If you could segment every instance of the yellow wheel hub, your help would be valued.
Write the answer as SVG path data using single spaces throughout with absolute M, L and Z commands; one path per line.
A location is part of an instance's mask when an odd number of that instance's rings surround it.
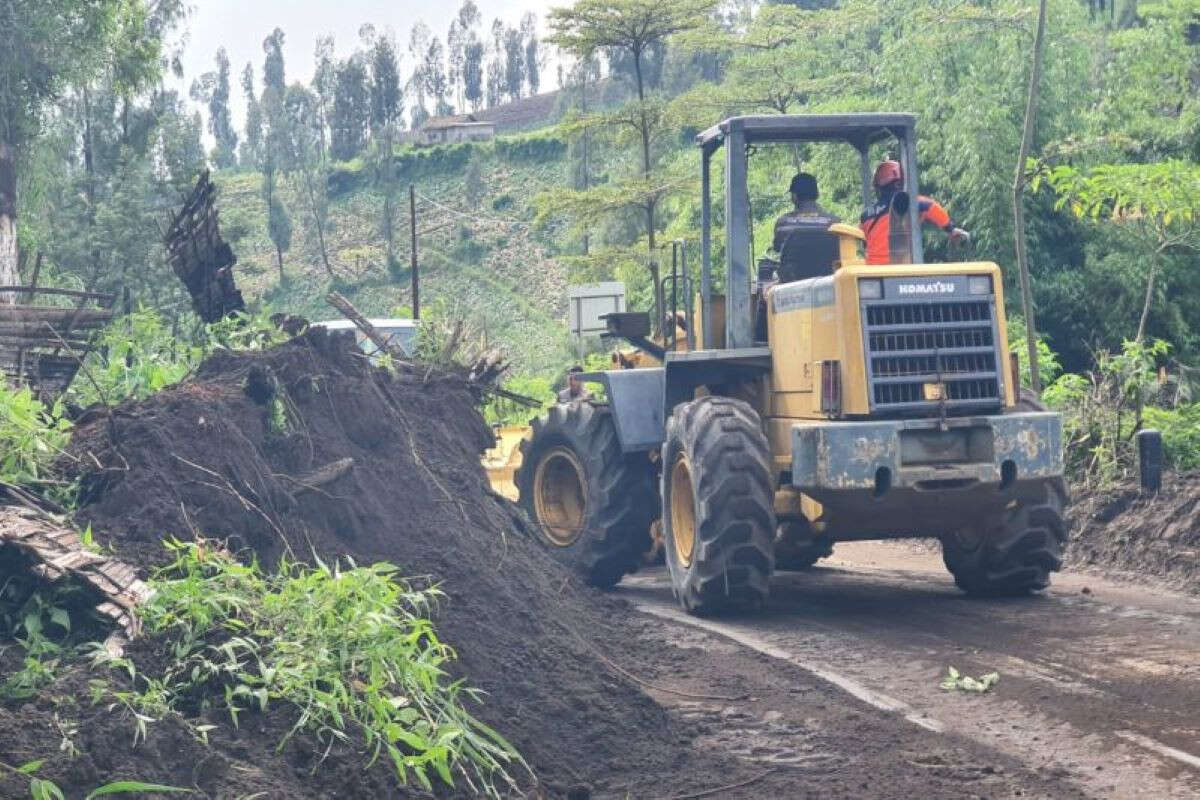
M 695 511 L 691 470 L 687 458 L 680 454 L 672 467 L 670 478 L 671 500 L 670 506 L 672 542 L 678 562 L 685 567 L 691 566 L 695 543 Z
M 585 476 L 583 466 L 575 454 L 567 447 L 556 447 L 549 451 L 538 464 L 535 472 L 533 489 L 535 510 L 538 518 L 552 544 L 563 547 L 572 545 L 581 534 L 587 510 Z

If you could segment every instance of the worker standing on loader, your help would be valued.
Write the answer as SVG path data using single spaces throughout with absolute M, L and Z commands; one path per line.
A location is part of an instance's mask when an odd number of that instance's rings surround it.
M 892 216 L 906 220 L 908 211 L 907 198 L 903 193 L 903 172 L 900 162 L 893 160 L 885 160 L 879 164 L 874 173 L 873 184 L 879 201 L 862 215 L 860 225 L 866 238 L 866 262 L 871 265 L 884 265 L 896 263 L 907 263 L 911 258 L 900 260 L 892 250 Z M 934 199 L 920 194 L 917 198 L 919 218 L 922 223 L 928 222 L 945 231 L 953 243 L 965 243 L 971 241 L 967 231 L 955 225 L 946 209 Z M 901 197 L 905 201 L 897 204 Z
M 781 283 L 830 274 L 838 253 L 836 237 L 828 233 L 829 226 L 840 221 L 838 217 L 825 210 L 818 202 L 819 192 L 817 180 L 811 173 L 799 172 L 791 179 L 789 190 L 794 206 L 793 210 L 780 216 L 775 223 L 773 242 L 773 248 L 779 255 L 778 277 Z
M 579 376 L 583 371 L 582 366 L 576 365 L 568 370 L 566 387 L 559 392 L 557 398 L 558 402 L 569 404 L 592 399 L 592 394 L 588 392 Z

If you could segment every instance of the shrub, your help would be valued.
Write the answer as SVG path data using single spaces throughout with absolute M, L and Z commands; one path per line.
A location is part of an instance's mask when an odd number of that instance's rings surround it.
M 542 162 L 561 159 L 567 153 L 567 143 L 560 137 L 537 133 L 498 138 L 494 142 L 495 153 L 505 160 L 514 161 Z
M 202 328 L 196 343 L 189 343 L 173 334 L 160 314 L 150 309 L 140 309 L 130 314 L 113 320 L 100 337 L 96 349 L 86 358 L 82 374 L 71 384 L 70 395 L 74 402 L 86 406 L 98 403 L 113 405 L 129 400 L 142 399 L 180 381 L 189 374 L 215 346 L 235 350 L 256 350 L 276 344 L 286 336 L 270 322 L 265 310 L 257 315 L 239 314 Z
M 1168 343 L 1157 340 L 1149 344 L 1126 341 L 1120 353 L 1097 353 L 1095 368 L 1087 374 L 1064 374 L 1046 388 L 1043 398 L 1050 407 L 1062 413 L 1066 467 L 1071 479 L 1086 486 L 1101 487 L 1132 478 L 1137 472 L 1136 433 L 1149 426 L 1163 433 L 1164 453 L 1168 466 L 1181 470 L 1200 468 L 1200 404 L 1191 403 L 1191 392 L 1181 368 L 1171 372 L 1165 364 L 1171 349 Z
M 497 782 L 512 784 L 506 767 L 524 764 L 509 743 L 462 708 L 462 701 L 477 692 L 448 677 L 446 667 L 455 653 L 439 639 L 427 615 L 442 594 L 435 588 L 419 588 L 399 577 L 395 567 L 384 563 L 367 567 L 307 566 L 283 562 L 276 574 L 264 574 L 256 564 L 244 565 L 208 542 L 169 543 L 176 560 L 152 577 L 153 598 L 139 610 L 148 633 L 169 637 L 173 659 L 158 676 L 138 673 L 129 660 L 112 658 L 97 647 L 96 660 L 132 674 L 137 690 L 129 692 L 97 687 L 101 697 L 107 691 L 134 714 L 140 739 L 148 723 L 183 708 L 214 707 L 224 710 L 235 724 L 241 714 L 283 704 L 297 711 L 297 721 L 284 741 L 303 729 L 329 747 L 336 743 L 365 743 L 371 763 L 386 756 L 402 784 L 413 778 L 429 792 L 435 778 L 453 786 L 456 774 L 468 784 L 472 794 L 498 796 Z
M 129 399 L 141 399 L 181 380 L 199 361 L 203 352 L 200 347 L 181 343 L 172 333 L 159 313 L 149 309 L 140 309 L 130 314 L 113 320 L 99 338 L 96 350 L 87 357 L 81 374 L 72 385 L 70 393 L 74 401 L 84 406 L 100 403 L 114 405 Z
M 13 389 L 0 386 L 0 481 L 19 485 L 37 484 L 49 478 L 53 464 L 63 452 L 70 435 L 70 424 L 64 417 L 61 402 L 48 407 L 34 396 L 28 387 Z
M 1023 387 L 1031 387 L 1031 371 L 1027 351 L 1027 340 L 1025 321 L 1021 316 L 1009 316 L 1007 320 L 1009 351 L 1018 355 L 1021 383 Z M 1062 372 L 1062 367 L 1057 354 L 1050 347 L 1043 337 L 1039 334 L 1037 343 L 1039 374 L 1043 387 L 1048 387 Z
M 1144 427 L 1157 429 L 1162 433 L 1165 459 L 1171 468 L 1181 471 L 1200 470 L 1200 404 L 1190 404 L 1171 409 L 1148 407 L 1144 410 Z

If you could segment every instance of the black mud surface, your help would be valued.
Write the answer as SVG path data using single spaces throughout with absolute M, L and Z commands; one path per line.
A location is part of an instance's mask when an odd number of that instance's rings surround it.
M 1073 525 L 1067 563 L 1072 567 L 1090 567 L 1138 578 L 1148 578 L 1189 593 L 1200 594 L 1200 475 L 1167 475 L 1160 493 L 1146 494 L 1134 483 L 1109 490 L 1077 493 L 1070 510 Z

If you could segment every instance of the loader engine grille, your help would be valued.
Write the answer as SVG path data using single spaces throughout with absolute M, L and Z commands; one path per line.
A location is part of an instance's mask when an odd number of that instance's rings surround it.
M 862 317 L 872 412 L 908 414 L 934 413 L 943 405 L 949 414 L 998 408 L 1003 402 L 1002 368 L 1004 361 L 999 358 L 994 296 L 957 299 L 899 297 L 902 278 L 884 281 L 883 297 L 862 300 Z M 949 281 L 942 286 L 958 285 Z

